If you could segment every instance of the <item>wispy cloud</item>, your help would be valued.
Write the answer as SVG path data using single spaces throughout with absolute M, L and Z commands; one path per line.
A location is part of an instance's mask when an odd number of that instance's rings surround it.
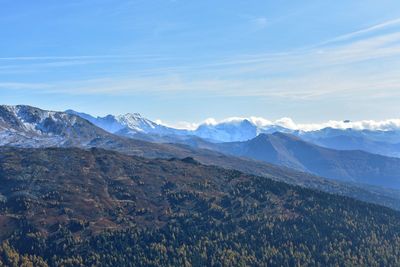
M 107 64 L 107 66 L 118 64 L 123 64 L 127 65 L 132 64 L 146 63 L 146 64 L 158 62 L 167 62 L 170 58 L 158 55 L 144 55 L 90 55 L 86 56 L 82 55 L 78 56 L 30 56 L 8 57 L 0 57 L 0 74 L 12 74 L 45 71 L 50 71 L 56 68 L 69 68 L 81 65 L 92 65 L 92 70 L 101 71 L 102 67 Z
M 172 66 L 168 64 L 164 67 L 126 70 L 126 75 L 119 74 L 111 75 L 107 78 L 56 82 L 41 84 L 44 91 L 54 93 L 118 95 L 153 94 L 165 95 L 175 92 L 189 92 L 207 96 L 247 96 L 289 98 L 305 100 L 334 97 L 338 98 L 359 97 L 370 98 L 399 97 L 400 87 L 400 33 L 397 28 L 392 29 L 400 24 L 400 18 L 378 24 L 332 39 L 319 46 L 282 53 L 245 55 L 216 60 L 210 60 L 202 64 L 191 64 L 186 62 Z M 39 64 L 49 67 L 77 64 L 81 62 L 94 62 L 98 60 L 125 59 L 161 60 L 162 57 L 156 55 L 130 56 L 108 55 L 99 56 L 51 57 L 30 57 L 0 58 L 0 60 L 31 61 L 50 60 Z M 1 88 L 9 87 L 15 89 L 31 89 L 32 84 L 17 83 L 0 84 Z M 261 24 L 268 21 L 261 20 Z
M 51 88 L 51 86 L 50 84 L 42 83 L 33 83 L 15 82 L 0 82 L 0 89 L 15 90 L 31 90 L 42 89 Z
M 0 57 L 1 62 L 2 61 L 33 61 L 54 60 L 72 60 L 93 59 L 146 59 L 154 58 L 159 59 L 162 57 L 159 55 L 147 55 L 141 54 L 143 55 L 87 55 L 65 56 L 26 56 L 4 57 Z
M 355 38 L 365 34 L 379 30 L 384 29 L 391 26 L 400 25 L 400 18 L 397 18 L 390 20 L 373 25 L 353 32 L 342 35 L 326 41 L 320 43 L 317 45 L 324 45 L 333 43 L 347 40 Z

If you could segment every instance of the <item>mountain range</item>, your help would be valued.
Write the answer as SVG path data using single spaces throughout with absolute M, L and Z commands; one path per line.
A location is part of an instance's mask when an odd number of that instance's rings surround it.
M 113 117 L 113 124 L 119 123 L 123 130 L 119 130 L 114 133 L 121 136 L 121 132 L 134 132 L 135 134 L 122 134 L 128 137 L 156 142 L 181 143 L 195 147 L 213 150 L 236 156 L 249 158 L 283 166 L 329 178 L 353 182 L 364 183 L 396 189 L 400 189 L 400 159 L 381 156 L 367 152 L 378 150 L 383 151 L 390 148 L 396 148 L 397 144 L 391 144 L 379 141 L 385 137 L 393 142 L 397 141 L 397 134 L 392 131 L 371 131 L 367 130 L 357 131 L 350 129 L 346 130 L 327 128 L 317 131 L 291 131 L 286 128 L 274 126 L 259 128 L 248 120 L 230 122 L 214 125 L 201 125 L 195 130 L 191 132 L 178 131 L 174 133 L 174 129 L 165 127 L 143 118 L 137 114 L 127 114 L 123 116 Z M 102 126 L 106 118 L 94 118 L 85 113 L 84 118 L 88 118 L 98 126 Z M 225 140 L 246 139 L 246 141 L 236 142 L 216 142 L 217 137 Z M 261 129 L 265 133 L 258 133 Z M 360 147 L 365 148 L 365 153 Z
M 377 203 L 395 208 L 400 208 L 400 195 L 398 191 L 365 184 L 368 180 L 355 182 L 353 178 L 342 181 L 337 181 L 323 178 L 304 172 L 306 169 L 296 168 L 302 172 L 249 158 L 233 156 L 230 151 L 222 151 L 220 146 L 225 144 L 216 144 L 194 136 L 181 136 L 181 142 L 175 143 L 176 135 L 170 137 L 170 143 L 154 143 L 112 134 L 96 126 L 85 119 L 71 113 L 47 111 L 27 106 L 1 106 L 0 113 L 0 135 L 7 138 L 1 138 L 2 145 L 31 148 L 46 147 L 79 147 L 85 149 L 96 147 L 119 152 L 130 155 L 143 156 L 149 158 L 180 158 L 191 157 L 203 164 L 220 166 L 225 168 L 238 170 L 248 173 L 262 176 L 289 183 L 357 198 L 366 201 Z M 148 136 L 144 132 L 141 136 Z M 279 162 L 272 162 L 283 165 Z M 392 158 L 387 160 L 391 162 Z
M 254 120 L 248 119 L 234 119 L 223 121 L 219 123 L 204 123 L 199 125 L 196 129 L 192 130 L 177 129 L 159 124 L 143 117 L 137 113 L 116 116 L 112 115 L 108 115 L 104 117 L 94 117 L 88 114 L 78 112 L 71 110 L 67 110 L 66 113 L 77 115 L 91 122 L 97 126 L 111 133 L 123 136 L 157 142 L 178 142 L 189 139 L 196 136 L 213 143 L 247 141 L 256 137 L 260 134 L 271 134 L 275 132 L 289 133 L 299 137 L 304 140 L 320 146 L 340 150 L 361 150 L 376 154 L 393 157 L 400 157 L 400 131 L 395 127 L 388 128 L 387 130 L 375 130 L 346 128 L 337 128 L 327 127 L 316 130 L 298 130 L 286 127 L 279 124 L 261 124 Z
M 33 107 L 20 105 L 16 106 L 0 106 L 0 238 L 0 266 L 175 266 L 180 265 L 205 266 L 231 266 L 239 262 L 243 265 L 262 266 L 267 262 L 274 266 L 309 265 L 348 265 L 395 266 L 399 263 L 400 225 L 399 159 L 356 150 L 336 150 L 320 146 L 276 126 L 268 133 L 254 133 L 251 121 L 220 126 L 232 133 L 231 139 L 247 136 L 245 141 L 217 142 L 210 134 L 211 128 L 204 127 L 193 131 L 178 130 L 154 123 L 136 114 L 93 119 L 81 113 L 48 111 Z M 375 138 L 382 133 L 372 132 Z

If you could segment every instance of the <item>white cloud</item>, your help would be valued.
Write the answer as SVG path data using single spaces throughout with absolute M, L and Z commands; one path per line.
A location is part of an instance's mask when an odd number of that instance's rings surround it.
M 205 120 L 204 120 L 202 124 L 209 125 L 214 125 L 218 124 L 217 120 L 216 120 L 213 118 L 209 118 Z
M 329 127 L 336 129 L 349 129 L 347 128 L 358 130 L 380 130 L 384 131 L 393 130 L 400 130 L 400 119 L 389 119 L 387 120 L 378 121 L 372 120 L 367 120 L 350 122 L 340 121 L 336 121 L 332 120 L 324 123 L 316 124 L 297 124 L 295 129 L 303 130 L 306 131 L 317 130 Z
M 171 127 L 175 127 L 181 129 L 194 130 L 201 125 L 210 125 L 215 126 L 220 124 L 233 123 L 238 123 L 244 120 L 248 120 L 256 126 L 261 128 L 265 127 L 278 126 L 293 130 L 312 131 L 318 130 L 326 128 L 343 129 L 366 130 L 379 130 L 383 131 L 396 130 L 400 130 L 400 119 L 391 119 L 379 121 L 372 120 L 352 121 L 340 121 L 332 120 L 320 123 L 296 123 L 290 118 L 286 117 L 273 121 L 260 117 L 231 117 L 221 120 L 217 120 L 213 118 L 209 118 L 200 123 L 182 122 L 175 124 L 166 124 L 159 120 L 158 119 L 157 123 Z
M 334 44 L 283 53 L 246 55 L 217 60 L 203 64 L 187 63 L 171 67 L 159 68 L 149 68 L 137 71 L 127 71 L 127 75 L 117 75 L 107 78 L 89 80 L 65 81 L 52 82 L 42 87 L 42 92 L 96 95 L 126 95 L 149 94 L 168 95 L 172 93 L 194 93 L 205 96 L 229 97 L 238 97 L 249 96 L 253 97 L 288 98 L 300 101 L 317 100 L 324 98 L 362 98 L 366 99 L 399 97 L 400 87 L 400 32 L 378 32 L 384 29 L 400 25 L 400 18 L 372 26 L 346 35 L 340 36 L 326 43 Z M 49 67 L 68 65 L 64 60 L 71 60 L 70 64 L 77 64 L 81 60 L 118 58 L 122 56 L 105 55 L 101 56 L 43 57 L 0 58 L 0 60 L 62 60 L 58 63 L 50 63 Z M 8 84 L 13 89 L 24 89 L 35 87 L 35 84 L 15 82 Z M 252 18 L 262 24 L 267 22 L 265 18 Z M 369 35 L 353 41 L 353 37 L 361 37 L 372 32 L 377 34 L 373 36 Z M 5 89 L 8 85 L 3 83 L 0 87 Z M 338 44 L 336 40 L 345 41 Z M 153 58 L 149 55 L 145 57 Z
M 194 130 L 200 125 L 197 123 L 193 123 L 189 122 L 181 121 L 174 123 L 169 123 L 164 121 L 160 119 L 156 119 L 154 122 L 160 125 L 161 125 L 177 129 L 190 130 Z
M 142 54 L 140 55 L 87 55 L 65 56 L 29 56 L 7 57 L 0 57 L 1 62 L 2 61 L 38 61 L 59 60 L 77 60 L 98 59 L 132 59 L 153 58 L 160 58 L 160 56 L 156 55 L 148 55 Z
M 382 29 L 384 29 L 390 26 L 399 25 L 400 23 L 400 18 L 396 18 L 391 20 L 390 20 L 373 25 L 356 31 L 339 36 L 321 43 L 318 45 L 324 45 L 328 44 L 347 40 L 372 32 Z
M 248 118 L 253 124 L 259 127 L 270 125 L 273 123 L 269 120 L 265 119 L 261 117 L 255 117 L 253 116 Z

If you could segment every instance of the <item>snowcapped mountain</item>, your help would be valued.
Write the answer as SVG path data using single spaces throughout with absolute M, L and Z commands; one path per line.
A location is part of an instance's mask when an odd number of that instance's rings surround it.
M 247 119 L 241 120 L 224 121 L 216 124 L 203 123 L 205 124 L 199 124 L 198 128 L 192 131 L 192 135 L 194 135 L 202 138 L 208 140 L 215 142 L 229 142 L 246 141 L 254 138 L 260 134 L 265 133 L 283 132 L 288 133 L 295 133 L 296 131 L 277 125 L 260 126 L 255 124 L 251 121 Z
M 82 146 L 88 144 L 91 140 L 105 133 L 102 129 L 95 127 L 87 121 L 77 116 L 61 112 L 47 111 L 33 107 L 21 105 L 13 106 L 6 106 L 4 105 L 0 107 L 0 145 L 7 145 L 29 147 L 58 146 L 72 146 L 77 145 Z
M 359 170 L 357 177 L 367 177 L 361 170 L 365 170 L 375 175 L 369 180 L 361 180 L 371 184 L 378 184 L 374 177 L 385 178 L 385 185 L 399 188 L 398 179 L 389 184 L 388 180 L 397 168 L 399 162 L 391 163 L 397 159 L 384 160 L 376 156 L 362 156 L 366 153 L 349 153 L 345 155 L 354 155 L 354 158 L 348 157 L 349 161 L 327 156 L 336 154 L 341 152 L 327 153 L 322 148 L 317 149 L 311 144 L 304 149 L 299 150 L 300 139 L 292 139 L 287 143 L 283 137 L 281 141 L 275 139 L 270 142 L 257 132 L 261 128 L 259 124 L 255 133 L 254 121 L 250 120 L 240 123 L 227 123 L 220 127 L 215 127 L 214 138 L 223 132 L 226 138 L 231 138 L 228 133 L 235 132 L 232 139 L 247 137 L 257 134 L 260 138 L 250 141 L 235 144 L 223 143 L 212 143 L 193 135 L 197 130 L 183 131 L 189 135 L 159 135 L 149 134 L 142 131 L 136 134 L 134 138 L 124 138 L 108 132 L 90 122 L 94 118 L 79 114 L 75 114 L 42 110 L 37 107 L 21 106 L 0 106 L 0 146 L 37 148 L 44 147 L 76 147 L 86 149 L 100 148 L 125 154 L 151 158 L 179 158 L 192 157 L 205 165 L 216 165 L 229 169 L 236 169 L 258 175 L 263 175 L 287 182 L 328 192 L 342 194 L 364 200 L 391 206 L 398 207 L 398 192 L 359 184 L 350 184 L 331 181 L 303 173 L 299 174 L 292 171 L 243 157 L 254 158 L 320 174 L 327 172 L 335 174 L 327 177 L 338 178 L 335 173 L 343 174 L 340 170 L 352 171 Z M 126 129 L 127 121 L 122 128 L 118 117 L 108 116 L 96 122 L 110 130 L 118 132 Z M 320 170 L 312 169 L 310 164 L 320 158 L 323 158 L 326 165 L 322 164 Z M 279 125 L 262 129 L 272 131 L 279 129 L 283 131 L 288 129 Z M 163 144 L 158 144 L 154 142 L 165 143 L 181 143 L 185 145 Z M 162 129 L 162 125 L 148 128 L 157 130 Z M 205 137 L 208 134 L 204 127 L 202 133 Z M 168 132 L 175 129 L 164 126 Z M 307 157 L 303 156 L 302 151 L 307 151 Z M 215 126 L 209 125 L 208 130 L 212 130 Z M 273 144 L 274 149 L 270 149 L 269 143 Z M 141 140 L 137 140 L 137 135 L 141 135 Z M 240 159 L 231 155 L 241 155 Z M 351 166 L 347 167 L 347 162 L 352 162 Z M 344 175 L 342 180 L 349 180 Z M 135 125 L 138 118 L 134 116 Z M 304 159 L 311 159 L 308 163 Z M 152 142 L 141 141 L 145 139 Z M 243 127 L 248 131 L 242 131 Z M 274 158 L 275 154 L 280 156 Z
M 304 140 L 318 145 L 324 147 L 341 150 L 363 150 L 372 153 L 396 157 L 400 157 L 400 123 L 396 120 L 389 120 L 380 122 L 368 121 L 355 122 L 345 121 L 330 121 L 326 123 L 318 124 L 297 124 L 287 117 L 273 122 L 260 118 L 255 117 L 245 118 L 234 118 L 217 122 L 210 120 L 199 125 L 196 129 L 188 130 L 177 129 L 157 123 L 143 117 L 137 113 L 116 116 L 110 115 L 103 117 L 94 117 L 88 114 L 68 110 L 67 113 L 76 115 L 89 121 L 108 132 L 127 137 L 161 143 L 180 143 L 189 141 L 193 137 L 199 137 L 210 142 L 218 143 L 223 142 L 237 142 L 250 140 L 261 134 L 271 134 L 277 132 L 292 134 L 299 137 Z
M 119 123 L 117 119 L 113 115 L 109 115 L 104 117 L 98 117 L 96 118 L 88 114 L 74 111 L 75 110 L 68 110 L 64 113 L 75 115 L 80 117 L 107 131 L 108 132 L 114 133 L 124 128 L 124 126 Z
M 70 113 L 62 112 L 48 111 L 33 107 L 24 105 L 12 106 L 0 105 L 0 146 L 22 147 L 27 148 L 60 147 L 75 147 L 87 149 L 93 147 L 122 152 L 130 155 L 143 156 L 155 158 L 187 157 L 191 153 L 191 149 L 181 148 L 173 145 L 159 144 L 141 141 L 131 138 L 125 138 L 108 132 L 98 127 L 86 119 Z
M 107 131 L 108 132 L 123 136 L 131 137 L 135 137 L 135 135 L 140 134 L 168 135 L 188 135 L 188 130 L 183 130 L 171 128 L 154 122 L 141 116 L 139 113 L 128 113 L 124 115 L 120 115 L 116 116 L 112 115 L 108 115 L 104 117 L 94 117 L 88 114 L 84 113 L 77 112 L 72 110 L 67 110 L 66 113 L 76 115 L 89 121 L 95 125 Z
M 258 135 L 258 131 L 257 126 L 250 122 L 250 121 L 246 119 L 241 121 L 223 122 L 215 125 L 209 124 L 204 124 L 200 125 L 197 129 L 193 131 L 193 135 L 206 139 L 210 140 L 214 140 L 220 142 L 228 142 L 240 140 L 248 140 L 253 138 Z
M 88 114 L 79 112 L 72 110 L 67 110 L 66 113 L 76 115 L 89 121 L 95 125 L 109 132 L 122 136 L 138 138 L 143 138 L 143 134 L 162 136 L 168 136 L 169 142 L 173 136 L 192 136 L 196 136 L 212 142 L 225 142 L 244 141 L 252 139 L 261 133 L 273 133 L 278 131 L 288 133 L 293 133 L 294 131 L 279 125 L 269 124 L 271 125 L 258 125 L 256 121 L 249 119 L 236 119 L 224 121 L 217 123 L 205 123 L 201 124 L 194 130 L 177 129 L 160 124 L 143 117 L 138 113 L 128 113 L 124 115 L 108 115 L 104 117 L 94 117 Z
M 400 127 L 389 121 L 385 126 L 382 122 L 379 129 L 374 129 L 370 124 L 362 127 L 362 123 L 340 122 L 331 123 L 335 128 L 329 127 L 319 128 L 329 124 L 296 125 L 289 119 L 284 119 L 276 122 L 262 121 L 254 119 L 236 119 L 238 118 L 216 123 L 209 123 L 201 124 L 192 134 L 208 140 L 214 140 L 214 142 L 237 142 L 246 141 L 254 138 L 261 134 L 271 134 L 277 132 L 291 134 L 304 140 L 318 145 L 323 147 L 341 150 L 361 150 L 376 154 L 395 157 L 400 157 Z

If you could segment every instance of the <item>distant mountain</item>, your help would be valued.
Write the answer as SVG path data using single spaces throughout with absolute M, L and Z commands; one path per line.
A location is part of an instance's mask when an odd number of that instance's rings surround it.
M 221 142 L 227 142 L 239 140 L 248 140 L 254 138 L 258 133 L 257 127 L 248 120 L 242 120 L 244 121 L 230 122 L 224 122 L 216 125 L 208 124 L 204 124 L 200 125 L 197 129 L 193 131 L 193 135 L 195 135 L 205 139 L 213 140 Z
M 84 113 L 77 112 L 72 110 L 67 110 L 66 113 L 76 115 L 89 121 L 95 125 L 111 133 L 123 136 L 131 137 L 135 137 L 135 135 L 145 134 L 168 135 L 183 135 L 188 134 L 188 131 L 171 128 L 163 125 L 158 124 L 141 116 L 139 113 L 128 113 L 124 115 L 115 116 L 113 115 L 108 115 L 104 117 L 94 117 L 88 114 Z
M 105 130 L 108 132 L 113 133 L 117 132 L 125 127 L 125 126 L 120 123 L 116 118 L 116 117 L 112 115 L 108 115 L 104 117 L 98 117 L 96 118 L 88 114 L 74 111 L 75 110 L 68 110 L 64 113 L 75 115 L 80 117 Z
M 122 136 L 143 140 L 162 143 L 181 143 L 185 140 L 189 140 L 196 136 L 213 143 L 245 141 L 252 139 L 261 134 L 270 134 L 276 132 L 289 133 L 299 137 L 306 141 L 325 147 L 340 150 L 361 150 L 372 153 L 377 154 L 394 157 L 400 157 L 400 130 L 372 130 L 336 129 L 328 127 L 318 130 L 296 130 L 276 124 L 258 124 L 254 121 L 247 119 L 234 119 L 225 121 L 218 123 L 204 123 L 200 125 L 194 130 L 188 130 L 176 129 L 159 124 L 143 117 L 138 113 L 115 116 L 111 115 L 96 118 L 88 114 L 76 112 L 68 109 L 67 113 L 79 116 L 91 122 L 95 125 L 109 132 Z
M 346 181 L 364 183 L 392 188 L 400 189 L 400 159 L 382 156 L 357 150 L 342 151 L 321 147 L 305 141 L 296 136 L 277 132 L 273 134 L 261 134 L 250 141 L 215 144 L 214 149 L 237 156 L 245 157 L 280 165 L 326 177 Z
M 178 159 L 149 159 L 129 156 L 96 148 L 88 150 L 73 148 L 21 149 L 0 147 L 0 265 L 5 266 L 241 266 L 337 266 L 398 266 L 400 255 L 400 212 L 380 206 L 287 184 L 266 178 L 211 166 L 204 166 L 192 158 Z
M 305 140 L 324 147 L 342 150 L 361 150 L 376 154 L 396 157 L 400 157 L 400 133 L 397 131 L 375 131 L 367 130 L 339 129 L 325 128 L 317 131 L 301 132 L 298 131 L 293 133 Z
M 170 141 L 174 141 L 174 136 L 179 139 L 183 136 L 196 136 L 212 142 L 227 142 L 249 140 L 255 137 L 260 133 L 272 133 L 277 131 L 286 132 L 294 132 L 278 125 L 271 125 L 263 127 L 258 126 L 248 119 L 227 121 L 216 124 L 204 123 L 200 125 L 194 130 L 189 130 L 177 129 L 159 124 L 143 117 L 138 113 L 129 114 L 115 116 L 113 115 L 108 115 L 104 117 L 94 117 L 88 114 L 79 112 L 72 110 L 67 110 L 66 113 L 76 115 L 89 121 L 95 125 L 111 133 L 123 136 L 140 139 L 146 138 L 142 134 L 162 137 L 167 136 Z M 164 142 L 163 138 L 159 138 L 159 142 Z
M 400 129 L 396 130 L 359 130 L 350 128 L 342 129 L 337 129 L 328 127 L 319 130 L 309 131 L 295 131 L 296 135 L 300 135 L 304 138 L 308 138 L 316 140 L 317 139 L 322 139 L 336 137 L 344 136 L 356 138 L 363 138 L 375 142 L 383 142 L 387 143 L 392 144 L 400 143 Z
M 394 157 L 400 157 L 400 130 L 358 130 L 349 128 L 347 129 L 336 129 L 328 127 L 318 130 L 295 130 L 274 124 L 266 125 L 258 125 L 247 119 L 235 120 L 213 124 L 201 124 L 198 129 L 193 131 L 193 135 L 208 139 L 214 140 L 214 142 L 225 142 L 246 141 L 254 138 L 260 134 L 270 134 L 275 132 L 288 133 L 297 136 L 306 141 L 325 147 L 340 150 L 361 150 L 372 153 L 377 154 Z
M 160 144 L 118 136 L 102 130 L 90 122 L 78 116 L 61 112 L 47 111 L 28 106 L 0 106 L 0 140 L 2 146 L 30 147 L 77 147 L 87 149 L 95 147 L 116 151 L 126 154 L 151 158 L 179 158 L 192 157 L 203 164 L 220 166 L 224 168 L 239 170 L 243 172 L 262 176 L 289 183 L 333 193 L 349 196 L 362 200 L 385 205 L 393 208 L 400 209 L 400 193 L 395 190 L 393 191 L 381 188 L 333 181 L 305 173 L 301 173 L 264 162 L 230 156 L 210 150 L 214 144 L 197 137 L 189 136 L 181 136 L 182 144 Z M 148 137 L 153 139 L 162 138 L 165 142 L 168 137 L 177 141 L 176 137 L 149 135 L 141 133 L 142 138 Z

